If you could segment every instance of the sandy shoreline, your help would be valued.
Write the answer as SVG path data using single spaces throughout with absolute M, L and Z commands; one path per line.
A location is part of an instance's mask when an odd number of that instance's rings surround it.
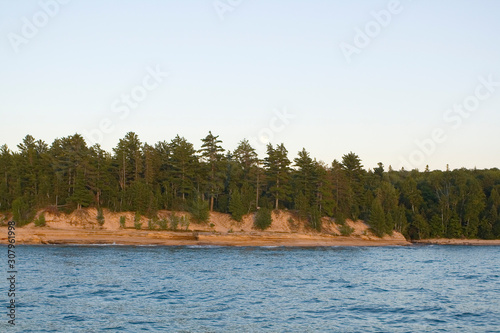
M 448 239 L 441 238 L 437 239 L 432 239 L 416 240 L 412 242 L 415 244 L 438 245 L 469 245 L 486 246 L 490 245 L 496 246 L 500 246 L 500 240 L 498 239 L 493 240 L 475 239 Z
M 117 231 L 111 230 L 59 229 L 47 227 L 40 228 L 16 228 L 16 244 L 79 244 L 83 245 L 100 244 L 133 245 L 164 245 L 168 246 L 193 245 L 245 246 L 294 246 L 303 247 L 326 246 L 402 246 L 408 245 L 412 243 L 399 239 L 365 239 L 358 237 L 348 237 L 319 234 L 310 234 L 267 232 L 238 233 L 182 232 L 134 230 L 121 230 Z M 0 227 L 0 244 L 7 244 L 7 227 Z

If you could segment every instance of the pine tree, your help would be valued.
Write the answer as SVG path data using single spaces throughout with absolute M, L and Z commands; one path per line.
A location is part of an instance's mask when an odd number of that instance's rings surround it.
M 272 222 L 271 210 L 267 208 L 260 208 L 256 213 L 254 223 L 254 227 L 261 230 L 265 230 L 271 226 Z
M 104 224 L 105 220 L 102 208 L 100 208 L 97 210 L 97 214 L 96 218 L 99 225 L 100 226 L 102 227 Z
M 189 212 L 190 212 L 192 217 L 196 222 L 201 223 L 206 223 L 208 222 L 210 217 L 209 210 L 209 206 L 207 202 L 203 200 L 200 196 L 193 196 L 192 204 L 189 208 Z
M 318 181 L 314 163 L 305 148 L 303 150 L 298 152 L 298 157 L 294 159 L 295 165 L 297 168 L 293 174 L 295 193 L 295 208 L 300 211 L 298 212 L 303 216 L 311 215 L 312 211 L 319 209 L 316 207 L 317 199 L 316 185 Z
M 223 142 L 217 138 L 220 136 L 214 136 L 209 130 L 209 134 L 202 140 L 203 143 L 199 151 L 208 168 L 208 194 L 210 201 L 210 211 L 213 211 L 214 207 L 214 200 L 220 192 L 223 186 L 222 172 L 223 168 L 223 154 L 224 150 L 219 144 Z
M 282 201 L 287 200 L 290 193 L 289 181 L 290 173 L 290 169 L 289 167 L 291 163 L 287 156 L 288 152 L 283 144 L 277 145 L 275 150 L 270 143 L 267 148 L 267 156 L 264 161 L 266 169 L 267 177 L 269 181 L 269 190 L 273 196 L 275 201 L 275 209 L 279 209 L 279 202 Z
M 342 162 L 342 169 L 344 172 L 348 183 L 347 196 L 348 203 L 350 215 L 354 221 L 358 218 L 361 211 L 361 205 L 360 198 L 362 198 L 363 187 L 363 181 L 364 175 L 360 158 L 352 152 L 348 153 L 350 154 L 343 155 Z
M 170 158 L 172 183 L 176 189 L 174 195 L 178 197 L 178 194 L 184 203 L 188 195 L 194 191 L 194 176 L 198 161 L 195 154 L 196 152 L 192 144 L 187 141 L 184 137 L 180 137 L 178 135 L 171 141 L 170 146 L 171 156 Z
M 430 228 L 428 223 L 422 215 L 417 213 L 418 214 L 414 214 L 412 223 L 412 227 L 416 230 L 417 238 L 418 239 L 424 239 L 429 237 Z
M 119 172 L 118 177 L 120 181 L 120 189 L 125 190 L 132 181 L 139 181 L 143 166 L 143 157 L 141 149 L 142 144 L 135 132 L 128 132 L 123 139 L 120 139 L 117 147 L 113 149 L 115 153 L 115 161 L 119 166 L 118 170 Z
M 236 185 L 241 187 L 241 201 L 247 212 L 257 208 L 258 204 L 258 199 L 260 192 L 261 182 L 261 173 L 259 169 L 259 160 L 255 150 L 246 139 L 239 142 L 238 146 L 233 153 L 233 158 L 237 166 L 236 171 L 234 176 Z
M 233 219 L 239 222 L 241 222 L 242 218 L 245 213 L 245 209 L 241 201 L 240 195 L 238 190 L 234 189 L 231 194 L 231 198 L 229 204 L 229 212 L 230 212 Z
M 77 209 L 81 209 L 83 207 L 88 207 L 92 202 L 93 197 L 92 194 L 85 184 L 85 176 L 82 170 L 77 170 L 77 173 L 75 183 L 73 190 L 73 193 L 69 199 L 69 200 L 75 204 Z
M 430 237 L 433 238 L 439 238 L 443 236 L 444 232 L 444 227 L 441 219 L 439 215 L 438 214 L 434 214 L 429 224 L 430 228 Z

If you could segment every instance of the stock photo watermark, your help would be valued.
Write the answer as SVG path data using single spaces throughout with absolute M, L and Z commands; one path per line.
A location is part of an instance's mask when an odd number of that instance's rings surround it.
M 41 30 L 48 25 L 51 19 L 58 15 L 63 5 L 67 4 L 72 0 L 40 0 L 38 3 L 40 9 L 33 14 L 30 18 L 23 16 L 21 19 L 22 24 L 20 29 L 20 33 L 11 32 L 6 35 L 15 53 L 19 53 L 21 46 L 27 44 L 38 35 Z
M 486 77 L 482 76 L 478 77 L 479 84 L 475 88 L 473 93 L 464 98 L 461 102 L 454 105 L 443 113 L 443 120 L 445 124 L 450 126 L 452 130 L 458 130 L 461 126 L 464 120 L 470 117 L 473 112 L 477 111 L 481 104 L 492 96 L 497 90 L 500 85 L 500 81 L 495 81 L 492 73 Z M 435 127 L 431 132 L 430 136 L 421 140 L 414 140 L 416 147 L 413 151 L 406 156 L 400 156 L 401 167 L 409 166 L 414 169 L 424 165 L 426 159 L 435 153 L 439 145 L 447 141 L 448 137 L 447 132 L 443 127 Z
M 13 220 L 8 223 L 8 233 L 7 237 L 8 241 L 7 250 L 7 276 L 8 286 L 7 295 L 9 299 L 7 309 L 8 324 L 14 326 L 16 318 L 16 278 L 17 274 L 16 257 L 16 224 Z
M 236 8 L 240 6 L 243 1 L 244 0 L 216 0 L 213 2 L 213 6 L 220 20 L 224 21 L 227 14 L 233 12 Z
M 267 144 L 272 142 L 276 134 L 277 134 L 285 130 L 288 125 L 290 124 L 292 119 L 296 118 L 295 114 L 291 113 L 284 107 L 281 109 L 275 109 L 273 112 L 274 116 L 271 117 L 268 123 L 268 126 L 261 129 L 257 132 L 257 136 L 250 136 L 249 141 L 253 147 L 264 150 L 266 148 Z
M 353 55 L 359 55 L 364 49 L 370 45 L 372 41 L 380 35 L 384 28 L 387 28 L 391 23 L 394 17 L 403 12 L 404 7 L 399 0 L 392 0 L 387 4 L 386 8 L 378 11 L 371 11 L 370 14 L 373 19 L 364 24 L 363 28 L 355 27 L 354 30 L 355 34 L 351 43 L 342 42 L 338 45 L 348 64 L 351 64 Z
M 114 131 L 115 125 L 116 117 L 119 120 L 123 120 L 130 116 L 131 111 L 137 109 L 140 105 L 149 95 L 153 91 L 161 85 L 169 75 L 169 73 L 162 70 L 158 64 L 154 68 L 148 67 L 146 69 L 147 74 L 143 78 L 141 84 L 137 84 L 127 93 L 123 93 L 111 103 L 111 112 L 116 116 L 102 118 L 99 122 L 96 128 L 89 130 L 83 130 L 84 137 L 93 145 L 102 143 L 105 134 L 109 134 Z

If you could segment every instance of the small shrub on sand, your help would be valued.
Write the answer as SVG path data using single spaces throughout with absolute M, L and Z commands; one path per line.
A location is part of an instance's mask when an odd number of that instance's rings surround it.
M 99 225 L 102 226 L 104 225 L 105 219 L 103 213 L 102 208 L 99 208 L 97 212 L 97 216 L 96 218 Z
M 171 215 L 169 218 L 170 225 L 170 229 L 174 231 L 177 230 L 180 220 L 180 218 L 179 217 L 175 215 Z
M 353 232 L 354 230 L 355 229 L 346 224 L 339 226 L 339 230 L 342 236 L 350 236 Z
M 271 211 L 270 209 L 266 208 L 260 208 L 257 212 L 255 216 L 254 225 L 255 228 L 262 230 L 264 230 L 270 227 L 272 222 Z
M 124 216 L 120 216 L 120 222 L 119 220 L 120 226 L 120 228 L 124 229 L 126 224 L 126 217 Z
M 34 221 L 34 225 L 37 227 L 41 227 L 46 226 L 46 222 L 44 214 L 43 213 Z

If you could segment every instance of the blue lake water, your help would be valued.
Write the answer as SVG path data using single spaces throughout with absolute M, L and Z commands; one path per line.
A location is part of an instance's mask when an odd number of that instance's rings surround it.
M 500 332 L 500 247 L 444 246 L 288 248 L 250 247 L 182 247 L 84 246 L 22 246 L 17 248 L 18 269 L 17 280 L 17 313 L 15 330 L 7 324 L 7 310 L 3 310 L 0 332 L 135 332 L 146 331 L 169 332 Z M 1 285 L 4 305 L 7 300 L 7 282 L 3 277 Z M 6 268 L 6 246 L 2 248 Z

